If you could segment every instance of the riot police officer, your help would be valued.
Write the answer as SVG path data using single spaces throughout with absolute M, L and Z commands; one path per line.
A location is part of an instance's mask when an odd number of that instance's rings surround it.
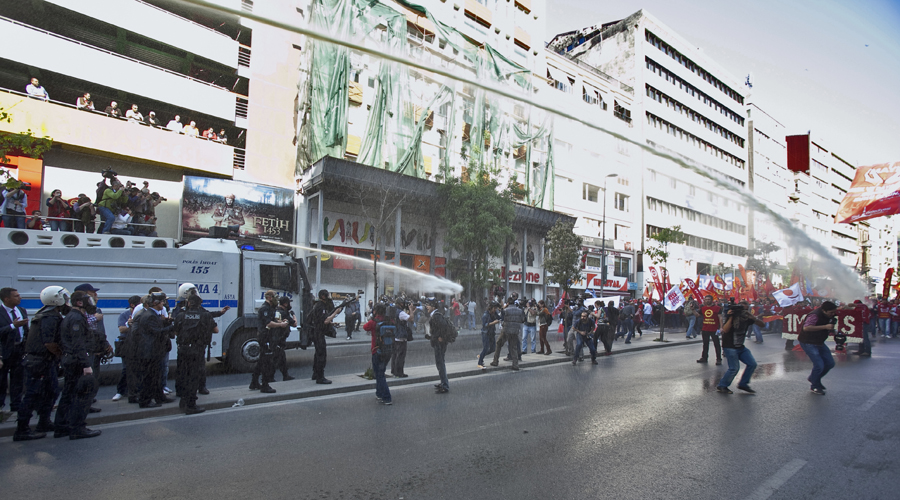
M 286 345 L 286 341 L 290 333 L 290 327 L 297 327 L 297 318 L 291 310 L 291 300 L 288 296 L 283 296 L 278 299 L 279 304 L 276 310 L 276 321 L 288 321 L 288 326 L 284 328 L 278 328 L 273 331 L 274 353 L 274 367 L 273 372 L 280 370 L 284 381 L 294 380 L 295 377 L 289 375 L 286 363 L 286 356 L 285 351 Z
M 277 295 L 275 291 L 269 290 L 264 293 L 265 301 L 258 311 L 258 329 L 257 340 L 259 344 L 259 359 L 252 375 L 250 390 L 259 390 L 264 393 L 273 393 L 277 392 L 268 383 L 274 379 L 274 353 L 273 330 L 288 327 L 288 320 L 276 320 Z M 263 378 L 260 385 L 260 374 Z
M 58 286 L 50 286 L 41 291 L 40 298 L 43 306 L 32 319 L 29 331 L 25 341 L 25 355 L 23 363 L 25 374 L 25 394 L 18 410 L 17 429 L 13 437 L 13 441 L 33 440 L 45 437 L 47 432 L 54 431 L 54 426 L 50 419 L 50 414 L 57 395 L 58 383 L 57 366 L 62 354 L 60 347 L 60 335 L 59 328 L 64 316 L 63 312 L 68 312 L 69 293 L 65 288 Z M 35 433 L 31 429 L 29 423 L 35 409 L 37 410 L 39 419 Z
M 89 352 L 94 346 L 95 338 L 88 325 L 87 316 L 96 314 L 96 306 L 87 292 L 77 291 L 70 298 L 71 310 L 62 321 L 60 327 L 60 344 L 62 352 L 61 365 L 65 379 L 61 397 L 59 401 L 55 421 L 55 438 L 67 436 L 72 440 L 99 436 L 101 431 L 86 428 L 85 421 L 97 384 L 91 365 L 92 360 Z
M 344 304 L 336 308 L 328 290 L 323 289 L 318 292 L 319 300 L 315 302 L 310 313 L 310 326 L 312 330 L 312 341 L 315 348 L 312 378 L 318 384 L 331 384 L 332 382 L 323 375 L 327 359 L 325 335 L 335 336 L 333 320 L 343 308 Z
M 174 325 L 178 350 L 178 363 L 176 375 L 176 387 L 180 388 L 181 394 L 180 406 L 187 415 L 202 413 L 205 409 L 196 405 L 199 382 L 199 373 L 200 365 L 204 363 L 203 356 L 205 348 L 211 340 L 211 335 L 218 330 L 210 313 L 201 307 L 202 299 L 194 293 L 187 298 L 187 308 L 176 315 Z
M 176 317 L 185 307 L 187 298 L 192 295 L 198 295 L 198 291 L 195 285 L 191 283 L 184 283 L 178 289 L 178 300 L 173 311 L 172 317 Z M 201 362 L 198 367 L 199 382 L 198 394 L 208 395 L 209 391 L 206 386 L 206 362 Z M 231 308 L 227 305 L 218 311 L 208 311 L 202 307 L 202 300 L 201 303 L 201 309 L 208 312 L 213 319 L 217 318 L 225 314 Z M 176 396 L 182 396 L 177 377 L 176 376 Z M 204 346 L 207 350 L 207 362 L 209 354 L 209 344 Z

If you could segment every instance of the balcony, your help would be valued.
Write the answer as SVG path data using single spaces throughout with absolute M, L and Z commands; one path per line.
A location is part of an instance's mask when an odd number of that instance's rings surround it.
M 221 33 L 160 8 L 138 0 L 100 1 L 68 0 L 46 0 L 64 8 L 113 25 L 217 62 L 236 69 L 238 60 L 238 42 Z
M 0 17 L 0 28 L 3 32 L 5 40 L 0 49 L 0 57 L 26 65 L 37 67 L 89 82 L 167 103 L 186 109 L 229 120 L 235 120 L 235 94 L 226 89 L 130 58 L 6 18 Z M 234 53 L 236 59 L 237 50 L 235 46 Z
M 187 136 L 166 130 L 128 122 L 121 119 L 110 118 L 104 114 L 79 110 L 68 104 L 36 100 L 17 93 L 6 91 L 0 93 L 0 107 L 9 112 L 12 118 L 11 123 L 0 122 L 0 132 L 20 133 L 30 129 L 38 136 L 50 136 L 55 144 L 88 150 L 93 154 L 107 155 L 227 176 L 231 177 L 235 160 L 233 147 L 219 143 Z

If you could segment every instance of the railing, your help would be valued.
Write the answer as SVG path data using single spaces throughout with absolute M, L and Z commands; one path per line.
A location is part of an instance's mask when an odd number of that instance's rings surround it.
M 597 68 L 571 56 L 563 51 L 559 50 L 549 49 L 564 57 L 578 66 L 590 72 L 601 79 L 613 84 L 618 84 L 619 88 L 624 91 L 633 95 L 635 90 L 632 87 L 605 73 Z M 549 48 L 548 44 L 545 43 L 545 47 Z
M 250 67 L 251 53 L 251 47 L 244 45 L 239 45 L 238 61 L 238 65 L 244 67 Z
M 246 119 L 248 116 L 248 112 L 249 102 L 246 98 L 238 96 L 236 100 L 235 114 L 236 118 L 242 118 Z
M 233 169 L 245 170 L 246 151 L 244 149 L 234 148 L 233 163 Z
M 80 111 L 99 115 L 127 122 L 130 120 L 123 115 L 117 117 L 109 114 L 104 111 L 100 111 L 95 109 L 83 108 L 78 108 L 76 105 L 51 99 L 46 100 L 30 95 L 26 93 L 6 88 L 0 87 L 0 92 L 2 92 L 27 98 L 42 101 L 56 105 L 61 106 Z M 167 132 L 171 132 L 184 133 L 179 130 L 171 130 L 161 123 L 158 125 L 153 125 L 145 121 L 147 117 L 140 121 L 131 121 L 130 123 L 148 127 Z M 217 139 L 212 139 L 198 135 L 195 138 L 225 144 L 227 143 Z M 125 108 L 122 112 L 128 112 Z
M 217 89 L 230 92 L 229 89 L 218 85 L 201 80 L 179 73 L 136 59 L 129 57 L 107 50 L 70 38 L 42 29 L 26 24 L 14 20 L 0 15 L 0 21 L 4 21 L 16 25 L 47 35 L 94 50 L 125 60 L 132 62 L 166 73 Z

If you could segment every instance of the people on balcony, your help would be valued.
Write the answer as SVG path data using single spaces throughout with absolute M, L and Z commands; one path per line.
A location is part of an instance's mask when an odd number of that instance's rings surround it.
M 93 111 L 95 110 L 93 102 L 91 99 L 91 94 L 87 92 L 80 97 L 76 99 L 76 105 L 77 109 L 85 110 L 89 111 Z
M 146 119 L 147 124 L 153 127 L 161 127 L 161 121 L 157 118 L 155 113 L 154 111 L 150 111 Z
M 144 119 L 143 115 L 139 112 L 139 108 L 137 104 L 132 104 L 131 109 L 126 112 L 126 119 L 131 123 L 139 124 L 143 123 Z
M 111 117 L 117 118 L 121 118 L 122 114 L 120 110 L 116 101 L 112 101 L 109 106 L 106 106 L 105 113 Z
M 38 78 L 31 78 L 30 83 L 26 87 L 26 93 L 32 97 L 41 99 L 45 101 L 49 100 L 49 95 L 47 91 L 40 84 Z
M 185 135 L 193 137 L 199 137 L 199 130 L 196 126 L 196 122 L 192 120 L 189 124 L 184 127 L 183 132 Z

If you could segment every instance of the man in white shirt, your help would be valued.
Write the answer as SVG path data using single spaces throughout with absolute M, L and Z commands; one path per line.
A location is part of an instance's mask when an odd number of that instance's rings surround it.
M 467 304 L 468 328 L 472 330 L 476 329 L 475 323 L 476 303 L 474 300 L 470 299 L 470 300 Z
M 142 114 L 138 111 L 138 105 L 133 104 L 130 110 L 126 111 L 126 117 L 129 122 L 139 124 L 143 122 L 144 118 Z
M 39 84 L 39 80 L 36 78 L 31 78 L 30 83 L 26 87 L 26 93 L 30 96 L 41 99 L 45 101 L 49 100 L 49 95 L 45 89 Z
M 183 133 L 183 126 L 180 121 L 181 119 L 179 115 L 176 115 L 173 119 L 168 122 L 166 128 L 172 131 L 179 133 Z

